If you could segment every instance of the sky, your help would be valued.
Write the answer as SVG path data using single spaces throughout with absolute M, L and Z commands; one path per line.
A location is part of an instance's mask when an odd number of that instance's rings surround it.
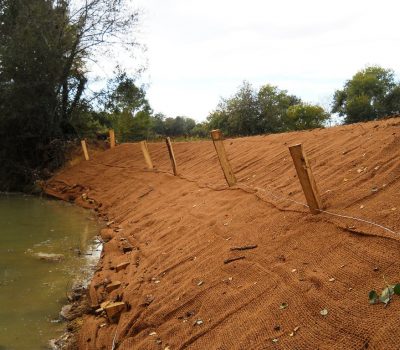
M 147 87 L 147 97 L 154 111 L 164 113 L 167 117 L 186 116 L 202 122 L 215 108 L 222 97 L 231 97 L 245 79 L 257 88 L 265 84 L 272 84 L 302 98 L 305 102 L 318 103 L 326 107 L 335 90 L 340 88 L 359 70 L 370 64 L 375 64 L 394 69 L 396 74 L 400 73 L 400 34 L 398 18 L 400 11 L 400 1 L 384 0 L 379 1 L 337 0 L 278 0 L 132 0 L 132 4 L 140 9 L 142 14 L 138 31 L 138 40 L 148 48 L 144 54 L 147 68 L 140 79 Z

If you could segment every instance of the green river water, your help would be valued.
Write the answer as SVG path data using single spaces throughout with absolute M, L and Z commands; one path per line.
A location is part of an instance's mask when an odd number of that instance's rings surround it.
M 93 238 L 99 231 L 99 224 L 91 212 L 64 202 L 29 196 L 0 194 L 0 350 L 25 350 L 47 349 L 49 340 L 62 334 L 66 324 L 59 322 L 59 310 L 67 302 L 66 295 L 78 276 L 81 281 L 87 281 L 100 254 L 100 248 Z M 50 262 L 41 260 L 35 255 L 39 253 L 63 254 L 61 262 Z

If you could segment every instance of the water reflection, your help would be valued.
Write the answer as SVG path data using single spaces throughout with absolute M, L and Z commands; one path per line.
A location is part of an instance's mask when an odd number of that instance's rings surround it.
M 95 265 L 100 253 L 100 247 L 93 240 L 99 229 L 98 224 L 88 212 L 67 203 L 20 195 L 0 195 L 0 349 L 12 350 L 45 348 L 49 339 L 61 334 L 64 325 L 57 323 L 59 310 L 66 301 L 67 292 L 75 277 L 79 274 L 84 282 L 91 276 L 87 265 Z

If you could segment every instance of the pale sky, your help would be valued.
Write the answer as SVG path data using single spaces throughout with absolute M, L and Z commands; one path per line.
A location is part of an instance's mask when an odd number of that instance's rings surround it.
M 312 103 L 326 103 L 328 97 L 356 72 L 369 64 L 378 64 L 386 68 L 391 68 L 400 74 L 400 31 L 399 27 L 400 1 L 304 0 L 283 0 L 273 1 L 263 0 L 132 0 L 133 4 L 142 10 L 139 39 L 146 46 L 147 70 L 140 81 L 148 84 L 147 96 L 154 111 L 163 113 L 170 117 L 187 116 L 202 121 L 215 108 L 221 97 L 228 97 L 235 93 L 244 79 L 257 88 L 264 84 L 273 84 Z

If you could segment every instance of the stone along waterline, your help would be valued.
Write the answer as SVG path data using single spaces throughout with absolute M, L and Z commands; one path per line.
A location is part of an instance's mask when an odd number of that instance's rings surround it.
M 96 263 L 100 253 L 100 248 L 93 239 L 100 227 L 94 216 L 88 211 L 63 202 L 29 196 L 0 194 L 0 350 L 46 349 L 49 340 L 62 334 L 64 327 L 59 321 L 59 310 L 67 302 L 66 295 L 78 276 L 83 283 L 89 279 L 93 267 Z

